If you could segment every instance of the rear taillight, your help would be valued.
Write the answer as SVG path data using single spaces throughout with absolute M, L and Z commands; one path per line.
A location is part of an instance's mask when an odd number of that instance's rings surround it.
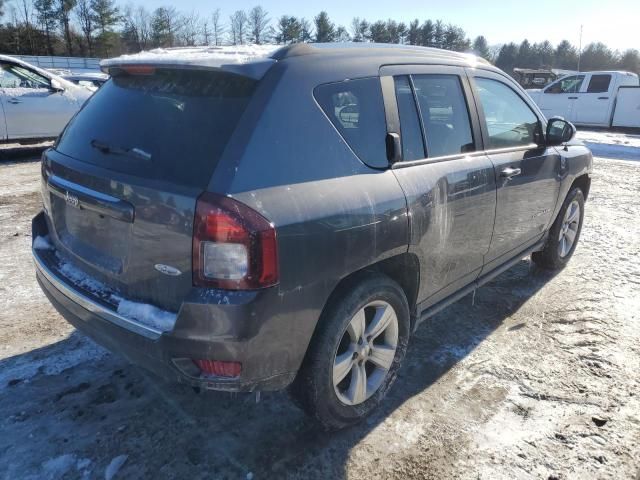
M 238 362 L 217 361 L 211 360 L 204 360 L 196 359 L 194 362 L 205 376 L 227 377 L 228 378 L 239 377 L 242 369 L 242 364 Z
M 269 221 L 247 206 L 231 198 L 206 192 L 198 198 L 194 223 L 193 248 L 193 283 L 198 286 L 237 290 L 266 288 L 278 283 L 278 260 L 275 228 Z

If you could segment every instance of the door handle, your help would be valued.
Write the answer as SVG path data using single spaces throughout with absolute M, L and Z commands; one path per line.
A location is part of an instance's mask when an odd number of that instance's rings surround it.
M 568 97 L 568 99 L 573 100 L 575 100 L 579 98 L 577 97 Z
M 18 104 L 22 103 L 19 99 L 15 98 L 12 98 L 8 100 L 8 103 L 14 104 Z
M 500 174 L 501 177 L 509 179 L 513 177 L 521 174 L 522 172 L 521 168 L 516 168 L 506 167 L 508 168 L 503 169 Z
M 610 98 L 608 97 L 604 96 L 606 97 L 598 97 L 598 100 L 607 100 Z

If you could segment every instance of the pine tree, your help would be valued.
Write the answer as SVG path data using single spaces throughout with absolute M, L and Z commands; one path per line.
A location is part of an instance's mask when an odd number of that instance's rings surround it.
M 436 46 L 435 37 L 435 25 L 431 20 L 427 20 L 422 26 L 421 41 L 420 45 L 431 47 Z
M 314 18 L 314 22 L 316 31 L 315 42 L 322 43 L 331 42 L 335 41 L 336 34 L 335 25 L 330 20 L 328 14 L 324 11 L 322 11 Z
M 390 38 L 389 33 L 387 29 L 387 23 L 383 21 L 376 21 L 370 25 L 370 37 L 372 42 L 379 43 L 389 43 Z
M 634 49 L 629 49 L 624 52 L 620 59 L 618 68 L 622 70 L 640 74 L 640 54 L 638 50 Z
M 54 55 L 53 42 L 58 17 L 57 12 L 56 0 L 34 0 L 34 7 L 37 13 L 37 19 L 43 29 L 45 36 L 48 54 L 50 55 Z
M 115 0 L 91 0 L 90 4 L 94 20 L 102 35 L 103 35 L 109 31 L 120 21 L 119 10 L 115 4 Z
M 351 38 L 347 30 L 344 26 L 339 26 L 336 30 L 334 41 L 339 42 L 347 42 L 351 41 Z
M 419 22 L 418 18 L 410 22 L 407 34 L 407 40 L 408 44 L 413 45 L 421 45 L 421 31 Z
M 175 45 L 176 27 L 175 19 L 177 18 L 177 11 L 172 7 L 159 7 L 154 12 L 151 19 L 151 36 L 154 46 L 159 47 L 172 47 Z
M 291 44 L 300 41 L 302 30 L 302 26 L 300 22 L 296 17 L 284 15 L 278 19 L 277 25 L 276 27 L 277 31 L 275 39 L 278 44 Z
M 589 44 L 584 50 L 581 57 L 580 65 L 582 71 L 599 70 L 603 70 L 615 68 L 618 62 L 614 52 L 601 42 Z
M 562 40 L 556 48 L 554 56 L 554 66 L 557 68 L 571 70 L 576 69 L 578 61 L 578 56 L 576 48 L 572 46 L 570 42 L 566 40 Z
M 352 40 L 355 42 L 366 42 L 369 38 L 369 23 L 364 19 L 360 19 L 359 17 L 355 17 L 352 21 L 351 29 L 352 31 Z
M 475 38 L 473 42 L 472 48 L 475 54 L 484 59 L 491 61 L 491 54 L 488 45 L 488 43 L 485 37 L 481 35 Z
M 533 49 L 535 60 L 535 68 L 543 68 L 548 69 L 553 67 L 555 63 L 555 52 L 553 47 L 549 41 L 545 41 L 538 43 L 534 44 Z
M 496 62 L 496 66 L 506 72 L 512 75 L 513 68 L 517 66 L 516 64 L 518 60 L 518 46 L 514 43 L 509 43 L 502 46 L 497 57 Z

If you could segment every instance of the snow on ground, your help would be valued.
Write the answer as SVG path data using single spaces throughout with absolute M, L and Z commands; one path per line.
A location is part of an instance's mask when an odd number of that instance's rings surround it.
M 598 157 L 580 244 L 568 267 L 556 275 L 538 271 L 526 259 L 477 291 L 474 302 L 467 296 L 417 329 L 398 379 L 381 410 L 361 425 L 339 433 L 322 432 L 281 393 L 264 394 L 257 405 L 253 397 L 209 392 L 198 395 L 188 388 L 166 384 L 87 340 L 59 316 L 36 286 L 30 254 L 29 218 L 40 208 L 39 165 L 35 162 L 0 163 L 0 432 L 0 478 L 20 479 L 133 478 L 278 478 L 307 479 L 412 478 L 511 479 L 636 478 L 640 468 L 640 224 L 636 221 L 640 206 L 640 162 Z M 629 135 L 603 132 L 579 132 L 601 146 L 618 145 L 640 153 L 640 146 L 628 146 Z
M 622 133 L 603 130 L 596 131 L 579 129 L 577 133 L 577 138 L 583 142 L 591 149 L 595 156 L 599 156 L 609 158 L 631 160 L 640 160 L 640 131 L 637 133 Z

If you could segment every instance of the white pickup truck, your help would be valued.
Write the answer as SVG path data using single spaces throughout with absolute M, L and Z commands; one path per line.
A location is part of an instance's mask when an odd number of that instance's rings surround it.
M 540 108 L 547 118 L 555 116 L 561 116 L 577 125 L 604 127 L 633 127 L 640 128 L 640 81 L 637 74 L 627 72 L 611 71 L 597 71 L 595 72 L 584 72 L 562 78 L 552 83 L 542 90 L 528 90 L 527 92 Z

